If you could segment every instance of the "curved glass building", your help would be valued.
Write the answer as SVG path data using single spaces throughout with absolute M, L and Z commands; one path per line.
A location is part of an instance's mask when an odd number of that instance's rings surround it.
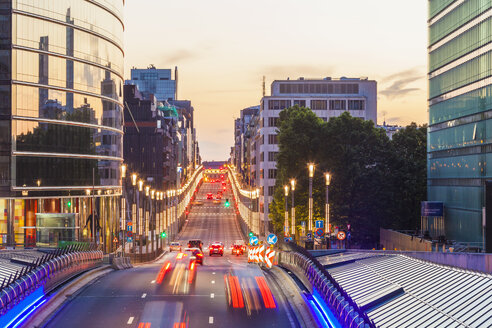
M 59 240 L 91 240 L 92 213 L 96 216 L 95 232 L 100 243 L 106 247 L 111 247 L 111 242 L 118 230 L 119 205 L 121 192 L 121 176 L 123 125 L 123 10 L 124 0 L 0 0 L 0 239 L 2 246 L 45 244 L 55 245 Z M 49 229 L 60 225 L 71 228 L 63 236 Z

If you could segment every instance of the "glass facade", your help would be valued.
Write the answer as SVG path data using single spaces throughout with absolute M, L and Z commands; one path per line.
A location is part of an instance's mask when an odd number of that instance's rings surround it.
M 101 241 L 106 244 L 105 238 L 111 238 L 112 227 L 118 227 L 117 215 L 120 202 L 123 125 L 123 10 L 124 0 L 66 0 L 62 1 L 44 0 L 0 0 L 0 198 L 0 239 L 1 245 L 26 245 L 36 240 L 36 233 L 24 226 L 36 226 L 36 213 L 78 213 L 76 226 L 84 227 L 92 206 L 102 222 Z M 97 187 L 95 200 L 93 206 L 86 192 L 93 186 Z M 77 239 L 91 235 L 81 230 L 75 232 Z
M 428 168 L 428 199 L 432 201 L 443 201 L 445 206 L 445 226 L 447 239 L 465 242 L 482 242 L 484 238 L 481 225 L 485 194 L 485 181 L 492 179 L 492 173 L 487 172 L 487 161 L 492 159 L 492 84 L 490 77 L 492 73 L 492 48 L 489 44 L 492 40 L 492 19 L 488 10 L 492 7 L 492 1 L 474 0 L 457 1 L 447 0 L 429 0 L 429 105 Z
M 150 67 L 146 69 L 131 69 L 131 80 L 126 80 L 126 84 L 137 85 L 140 92 L 147 98 L 152 94 L 155 96 L 158 101 L 176 100 L 176 95 L 177 81 L 172 79 L 172 73 L 170 69 L 158 69 L 150 65 Z

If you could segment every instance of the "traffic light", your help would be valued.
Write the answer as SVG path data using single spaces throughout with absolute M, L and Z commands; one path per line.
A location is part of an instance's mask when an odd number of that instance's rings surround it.
M 167 237 L 167 233 L 164 231 L 163 232 L 162 231 L 160 235 L 162 239 Z
M 225 203 L 224 204 L 224 205 L 227 209 L 230 205 L 229 199 L 226 199 Z
M 68 199 L 67 204 L 68 209 L 72 208 L 71 207 L 71 201 L 69 200 Z
M 249 237 L 253 237 L 254 235 L 253 231 L 252 233 L 251 231 L 249 234 Z

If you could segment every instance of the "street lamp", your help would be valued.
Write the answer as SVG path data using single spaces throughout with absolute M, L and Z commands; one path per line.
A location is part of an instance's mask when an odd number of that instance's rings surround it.
M 291 235 L 294 236 L 295 236 L 296 231 L 295 230 L 296 226 L 295 215 L 295 206 L 294 197 L 296 184 L 296 180 L 295 179 L 291 179 L 290 181 L 291 187 L 292 205 L 291 203 L 292 208 L 291 219 Z
M 313 227 L 313 205 L 312 188 L 314 173 L 315 168 L 314 164 L 310 163 L 308 166 L 309 170 L 309 191 L 308 218 L 308 231 L 312 233 Z
M 286 236 L 286 238 L 289 234 L 289 229 L 288 216 L 288 203 L 289 187 L 288 185 L 284 185 L 284 193 L 285 211 L 284 232 L 284 236 Z
M 126 178 L 126 173 L 127 167 L 124 163 L 121 167 L 121 171 L 122 175 L 121 176 L 122 178 Z
M 137 174 L 133 173 L 131 177 L 132 181 L 132 185 L 135 186 L 137 183 Z M 140 181 L 141 181 L 140 179 L 139 183 L 140 185 Z
M 331 177 L 330 173 L 325 173 L 326 192 L 325 211 L 325 228 L 328 234 L 328 244 L 327 248 L 331 248 L 330 241 L 331 234 L 329 212 L 329 188 Z

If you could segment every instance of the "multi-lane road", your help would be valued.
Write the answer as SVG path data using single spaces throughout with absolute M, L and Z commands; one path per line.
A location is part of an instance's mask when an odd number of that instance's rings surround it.
M 203 184 L 197 195 L 197 199 L 204 204 L 193 206 L 183 229 L 177 239 L 185 247 L 189 239 L 201 239 L 204 244 L 204 265 L 195 267 L 192 273 L 189 264 L 176 252 L 166 254 L 155 263 L 138 266 L 132 269 L 112 272 L 97 280 L 75 295 L 68 295 L 69 301 L 51 318 L 45 327 L 104 327 L 127 327 L 146 328 L 169 327 L 175 328 L 194 327 L 300 327 L 278 283 L 272 279 L 256 265 L 247 263 L 247 255 L 239 256 L 232 255 L 230 248 L 232 242 L 242 238 L 238 225 L 235 219 L 233 206 L 226 208 L 224 202 L 226 198 L 232 200 L 231 192 L 227 189 L 221 202 L 206 199 L 206 194 L 212 192 L 215 196 L 222 187 L 220 183 L 207 183 Z M 209 257 L 207 245 L 218 241 L 223 242 L 225 247 L 224 256 Z

